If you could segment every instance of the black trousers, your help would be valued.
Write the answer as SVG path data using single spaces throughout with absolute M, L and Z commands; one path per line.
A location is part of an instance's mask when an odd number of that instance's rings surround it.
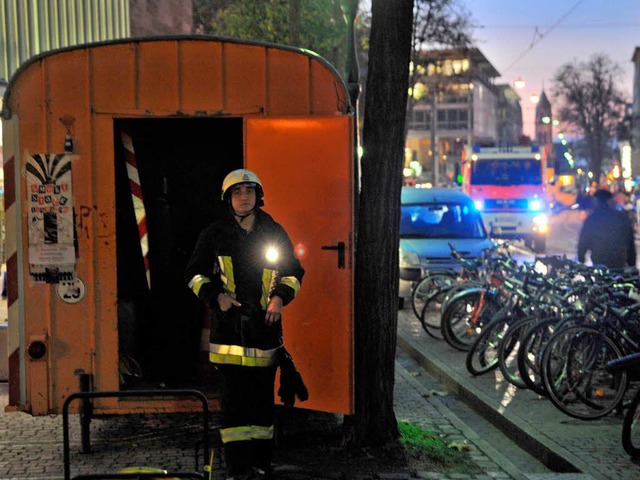
M 216 365 L 222 377 L 222 418 L 221 430 L 230 429 L 237 427 L 249 427 L 249 431 L 256 426 L 258 431 L 263 432 L 269 427 L 273 429 L 275 416 L 274 395 L 275 377 L 277 366 L 261 367 L 248 367 L 232 365 Z M 237 438 L 223 438 L 227 471 L 229 475 L 237 475 L 248 471 L 253 467 L 268 470 L 271 465 L 273 438 L 247 438 L 240 434 Z M 246 430 L 239 428 L 242 433 Z

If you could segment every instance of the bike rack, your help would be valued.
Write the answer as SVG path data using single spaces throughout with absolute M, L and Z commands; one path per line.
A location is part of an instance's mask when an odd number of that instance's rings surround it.
M 82 400 L 81 411 L 81 430 L 83 453 L 88 453 L 90 449 L 90 431 L 89 426 L 93 409 L 91 400 L 96 398 L 167 397 L 194 397 L 202 402 L 203 442 L 203 464 L 206 469 L 209 459 L 209 410 L 207 398 L 201 391 L 185 389 L 169 389 L 165 390 L 142 390 L 120 391 L 87 391 L 75 392 L 65 399 L 62 410 L 63 422 L 63 445 L 64 479 L 71 480 L 70 471 L 69 406 L 76 399 Z M 117 473 L 82 475 L 74 477 L 74 480 L 89 479 L 171 478 L 204 478 L 201 474 L 193 472 L 173 473 Z

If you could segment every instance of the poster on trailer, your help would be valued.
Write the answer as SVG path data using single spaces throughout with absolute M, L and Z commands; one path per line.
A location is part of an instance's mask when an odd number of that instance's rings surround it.
M 74 220 L 72 194 L 72 165 L 71 156 L 67 154 L 26 154 L 27 203 L 29 247 L 28 251 L 30 276 L 33 281 L 40 283 L 56 283 L 73 280 L 75 276 Z

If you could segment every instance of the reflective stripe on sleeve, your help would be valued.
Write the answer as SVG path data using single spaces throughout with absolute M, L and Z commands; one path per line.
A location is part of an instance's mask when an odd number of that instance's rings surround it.
M 221 428 L 220 431 L 221 438 L 223 443 L 252 440 L 252 439 L 265 440 L 269 440 L 273 438 L 274 433 L 274 429 L 273 425 L 269 426 L 248 425 L 246 426 L 242 426 L 226 428 Z
M 195 275 L 188 284 L 189 288 L 194 292 L 197 297 L 198 295 L 200 290 L 203 285 L 211 282 L 211 280 L 205 276 L 201 275 Z
M 262 350 L 257 348 L 234 345 L 227 345 L 210 343 L 210 352 L 209 356 L 210 362 L 220 364 L 227 364 L 254 367 L 264 367 L 276 364 L 277 360 L 277 354 L 280 347 L 267 350 Z
M 296 277 L 292 276 L 287 276 L 289 277 L 284 277 L 282 278 L 280 283 L 281 283 L 288 286 L 293 289 L 294 293 L 294 297 L 296 296 L 300 289 L 300 283 L 298 279 Z

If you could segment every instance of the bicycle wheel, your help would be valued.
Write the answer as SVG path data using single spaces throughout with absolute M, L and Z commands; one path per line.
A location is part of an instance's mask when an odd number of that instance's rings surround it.
M 484 326 L 482 330 L 470 347 L 467 353 L 466 360 L 466 365 L 467 369 L 472 375 L 477 376 L 488 372 L 498 367 L 498 350 L 509 328 L 509 325 L 512 319 L 507 308 L 503 307 L 500 311 L 496 313 L 490 323 Z
M 521 375 L 518 366 L 518 354 L 524 338 L 526 334 L 539 320 L 535 317 L 524 317 L 509 327 L 498 349 L 498 366 L 505 379 L 515 386 L 522 389 L 528 388 Z
M 555 406 L 568 415 L 585 420 L 592 420 L 606 415 L 614 409 L 622 399 L 627 387 L 627 373 L 623 371 L 610 373 L 606 367 L 609 361 L 622 356 L 622 350 L 610 337 L 594 328 L 586 327 L 571 327 L 562 329 L 549 339 L 542 358 L 541 369 L 542 378 L 549 398 Z
M 625 451 L 633 457 L 640 457 L 640 389 L 636 391 L 636 392 L 629 406 L 624 418 L 622 432 L 622 444 Z
M 499 306 L 486 289 L 475 289 L 460 292 L 450 300 L 442 316 L 442 324 L 441 328 L 443 337 L 452 347 L 462 351 L 468 351 L 475 340 L 480 333 L 483 325 L 487 324 L 495 313 L 499 310 Z
M 429 273 L 421 279 L 413 289 L 411 298 L 413 311 L 417 318 L 420 319 L 422 311 L 425 305 L 425 301 L 444 288 L 455 283 L 456 279 L 455 273 L 451 272 L 432 272 L 434 273 Z
M 442 310 L 443 303 L 450 290 L 454 289 L 456 284 L 443 288 L 435 292 L 429 297 L 424 300 L 424 305 L 420 317 L 420 321 L 423 328 L 427 334 L 436 339 L 442 340 L 441 326 Z
M 541 361 L 544 351 L 545 346 L 554 333 L 565 327 L 572 326 L 581 321 L 580 317 L 574 317 L 567 319 L 561 319 L 557 317 L 549 317 L 540 320 L 527 331 L 522 338 L 517 354 L 517 364 L 520 377 L 527 388 L 540 395 L 547 396 L 547 394 L 541 374 Z
M 456 283 L 448 288 L 445 292 L 444 298 L 442 299 L 441 314 L 444 314 L 444 312 L 448 306 L 449 302 L 454 298 L 461 292 L 474 288 L 485 288 L 485 283 L 473 280 L 472 280 L 461 283 Z

